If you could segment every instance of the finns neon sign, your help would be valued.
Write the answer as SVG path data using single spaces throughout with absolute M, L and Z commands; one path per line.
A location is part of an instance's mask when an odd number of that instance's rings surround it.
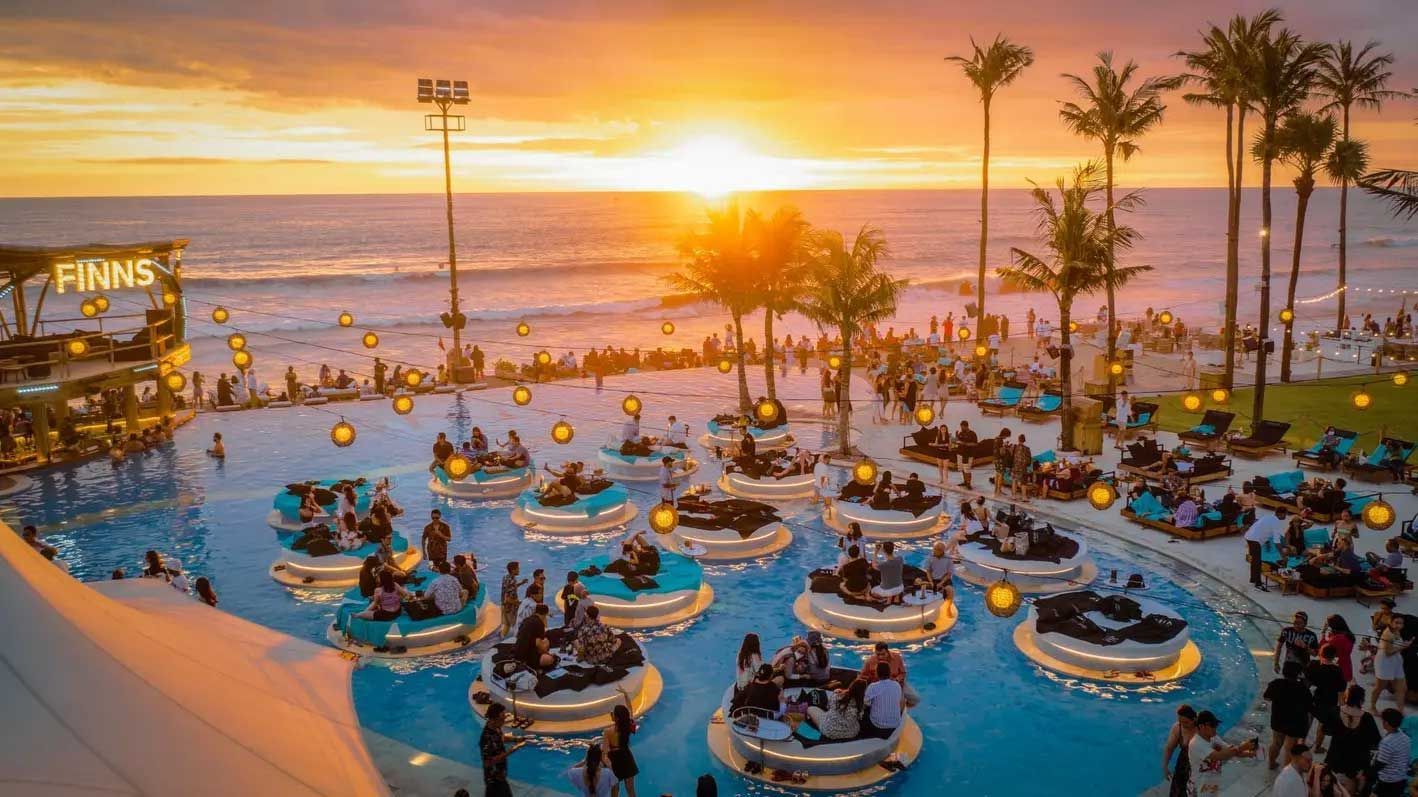
M 149 286 L 156 281 L 155 264 L 149 257 L 123 260 L 90 259 L 55 262 L 52 266 L 51 279 L 57 293 L 63 294 L 70 290 L 80 293 Z

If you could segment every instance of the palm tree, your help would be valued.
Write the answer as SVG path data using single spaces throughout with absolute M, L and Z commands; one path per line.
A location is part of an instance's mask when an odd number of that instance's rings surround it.
M 1294 342 L 1293 338 L 1295 294 L 1299 275 L 1306 217 L 1309 200 L 1314 190 L 1316 172 L 1326 163 L 1335 144 L 1338 126 L 1331 115 L 1296 113 L 1285 117 L 1276 135 L 1275 144 L 1278 158 L 1297 170 L 1293 181 L 1297 195 L 1297 206 L 1291 269 L 1285 307 L 1291 311 L 1291 320 L 1285 323 L 1281 364 L 1281 382 L 1289 382 L 1291 377 L 1291 364 Z
M 1101 213 L 1089 207 L 1099 192 L 1105 190 L 1104 168 L 1094 161 L 1074 169 L 1071 182 L 1057 179 L 1058 203 L 1050 192 L 1036 185 L 1032 191 L 1037 237 L 1050 254 L 1042 257 L 1011 247 L 1012 266 L 997 270 L 1005 282 L 1029 290 L 1051 293 L 1057 301 L 1061 336 L 1060 360 L 1062 404 L 1060 446 L 1066 450 L 1073 449 L 1072 398 L 1072 350 L 1070 334 L 1071 307 L 1075 297 L 1120 286 L 1136 275 L 1150 270 L 1150 266 L 1117 267 L 1113 259 L 1117 249 L 1129 249 L 1138 235 L 1130 226 L 1118 226 L 1110 218 L 1115 208 L 1107 205 Z M 1142 203 L 1141 196 L 1134 192 L 1122 196 L 1115 209 L 1129 212 Z
M 751 233 L 756 255 L 756 271 L 754 285 L 756 304 L 764 310 L 764 360 L 767 397 L 776 400 L 776 383 L 774 369 L 774 321 L 793 309 L 804 288 L 808 270 L 802 253 L 809 225 L 797 208 L 785 206 L 779 208 L 771 218 L 762 219 L 754 214 L 755 223 Z
M 1269 339 L 1270 309 L 1272 203 L 1271 188 L 1273 165 L 1279 154 L 1277 139 L 1280 119 L 1295 112 L 1307 99 L 1314 80 L 1316 65 L 1324 53 L 1324 45 L 1305 42 L 1297 35 L 1284 28 L 1277 33 L 1265 35 L 1256 48 L 1251 103 L 1261 122 L 1261 128 L 1252 151 L 1262 167 L 1262 184 L 1261 275 L 1259 327 L 1262 343 L 1257 359 L 1252 417 L 1257 421 L 1263 418 L 1267 361 L 1265 346 Z
M 983 108 L 983 142 L 979 253 L 976 293 L 977 312 L 976 338 L 979 339 L 985 313 L 985 284 L 987 261 L 990 145 L 990 113 L 993 96 L 1000 89 L 1012 84 L 1034 60 L 1034 53 L 1029 47 L 1012 43 L 1000 33 L 995 40 L 984 49 L 971 38 L 972 53 L 969 57 L 951 56 L 945 59 L 959 64 L 964 74 L 978 90 Z
M 1389 68 L 1394 62 L 1393 54 L 1373 52 L 1381 45 L 1372 40 L 1356 51 L 1352 42 L 1342 41 L 1326 48 L 1325 56 L 1318 65 L 1315 92 L 1330 101 L 1318 110 L 1322 112 L 1340 111 L 1342 120 L 1341 141 L 1350 142 L 1350 114 L 1352 106 L 1380 110 L 1385 100 L 1405 96 L 1401 93 L 1384 89 L 1392 75 Z M 1335 329 L 1341 329 L 1346 312 L 1347 266 L 1347 192 L 1350 181 L 1358 179 L 1345 174 L 1340 177 L 1339 245 L 1338 250 L 1338 298 Z
M 841 454 L 851 454 L 851 385 L 853 342 L 866 326 L 884 321 L 895 314 L 898 298 L 909 282 L 893 279 L 880 269 L 880 262 L 889 256 L 889 249 L 881 230 L 870 226 L 862 226 L 849 248 L 840 233 L 826 229 L 812 234 L 809 249 L 811 273 L 802 299 L 796 309 L 823 330 L 835 329 L 842 339 L 842 363 L 839 373 L 841 387 L 838 397 L 838 437 Z
M 1234 16 L 1225 29 L 1212 24 L 1203 35 L 1204 50 L 1180 53 L 1190 70 L 1184 79 L 1199 86 L 1201 91 L 1184 95 L 1184 100 L 1190 103 L 1225 108 L 1227 125 L 1225 158 L 1228 172 L 1228 200 L 1225 315 L 1222 333 L 1225 356 L 1223 382 L 1228 389 L 1234 385 L 1235 345 L 1239 295 L 1239 225 L 1241 209 L 1245 144 L 1245 121 L 1251 89 L 1251 75 L 1256 42 L 1282 19 L 1278 11 L 1270 8 L 1248 19 L 1240 15 Z
M 737 202 L 731 202 L 722 210 L 707 209 L 707 225 L 705 229 L 688 233 L 679 242 L 676 249 L 685 262 L 683 271 L 665 277 L 676 289 L 725 308 L 731 314 L 734 330 L 740 412 L 748 413 L 752 406 L 748 391 L 742 320 L 755 307 L 755 297 L 752 288 L 755 260 L 751 230 L 756 223 L 754 211 L 741 215 Z
M 1389 202 L 1393 215 L 1411 220 L 1418 216 L 1418 171 L 1389 169 L 1377 171 L 1366 175 L 1358 182 L 1372 195 Z
M 1073 132 L 1101 143 L 1104 153 L 1106 218 L 1110 228 L 1114 223 L 1115 158 L 1120 156 L 1125 163 L 1140 149 L 1137 139 L 1162 122 L 1165 107 L 1161 93 L 1179 87 L 1181 78 L 1167 77 L 1149 77 L 1134 87 L 1129 86 L 1139 67 L 1131 59 L 1119 70 L 1114 68 L 1112 52 L 1105 51 L 1098 54 L 1099 63 L 1093 67 L 1091 79 L 1065 73 L 1063 77 L 1070 82 L 1083 100 L 1082 105 L 1065 101 L 1060 108 L 1061 121 Z M 1109 363 L 1116 359 L 1116 294 L 1114 281 L 1105 281 L 1107 300 L 1106 354 Z M 1115 249 L 1109 245 L 1107 268 L 1111 271 Z M 1110 371 L 1107 383 L 1111 394 L 1114 382 Z

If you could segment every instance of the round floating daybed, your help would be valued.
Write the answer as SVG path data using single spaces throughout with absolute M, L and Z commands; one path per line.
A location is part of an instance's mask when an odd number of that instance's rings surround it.
M 268 525 L 280 532 L 299 532 L 308 524 L 301 521 L 299 513 L 303 493 L 312 490 L 316 490 L 316 501 L 325 512 L 328 520 L 334 522 L 333 515 L 338 506 L 338 489 L 346 483 L 354 484 L 356 494 L 356 517 L 362 520 L 369 512 L 374 485 L 364 478 L 353 480 L 326 480 L 291 484 L 273 498 L 273 510 L 268 514 L 267 521 Z
M 823 512 L 823 521 L 827 526 L 840 534 L 847 534 L 851 523 L 858 523 L 864 536 L 871 539 L 909 539 L 926 537 L 939 533 L 951 524 L 942 496 L 928 496 L 919 502 L 899 497 L 892 502 L 892 509 L 875 509 L 866 503 L 838 500 L 830 502 Z
M 724 448 L 735 446 L 743 435 L 743 429 L 721 416 L 706 422 L 707 434 L 701 438 L 701 443 L 707 448 L 719 447 Z M 747 433 L 754 438 L 756 449 L 761 451 L 789 447 L 793 442 L 789 424 L 786 422 L 768 429 L 753 425 L 747 426 Z
M 1001 551 L 1001 544 L 990 534 L 974 534 L 960 540 L 959 551 L 963 566 L 959 572 L 960 577 L 973 584 L 985 586 L 1005 576 L 1021 591 L 1028 593 L 1052 593 L 1074 590 L 1093 581 L 1099 572 L 1088 554 L 1087 544 L 1080 536 L 1054 531 L 1045 542 L 1031 546 L 1025 555 Z
M 303 399 L 301 403 L 305 406 L 317 406 L 326 404 L 331 400 L 325 396 L 312 396 Z
M 559 506 L 544 506 L 538 499 L 538 491 L 534 489 L 525 490 L 516 498 L 516 505 L 511 514 L 512 522 L 525 529 L 552 535 L 582 535 L 609 530 L 623 525 L 634 519 L 638 513 L 638 507 L 630 501 L 628 490 L 622 485 L 612 485 L 592 494 L 578 494 L 574 502 Z
M 597 453 L 598 463 L 607 476 L 618 481 L 658 481 L 663 458 L 667 456 L 672 459 L 673 481 L 679 484 L 699 469 L 700 463 L 688 454 L 687 449 L 672 447 L 652 447 L 649 454 L 624 454 L 619 447 L 603 446 Z
M 315 398 L 323 398 L 332 401 L 340 401 L 360 398 L 360 392 L 358 387 L 350 387 L 348 388 L 320 388 Z M 308 399 L 306 403 L 310 403 Z
M 877 765 L 891 757 L 906 767 L 919 753 L 922 742 L 921 730 L 908 711 L 903 711 L 901 723 L 889 737 L 861 736 L 850 740 L 826 741 L 807 722 L 801 723 L 796 730 L 779 720 L 760 717 L 753 728 L 744 721 L 753 710 L 740 708 L 736 714 L 730 709 L 734 689 L 731 684 L 721 699 L 721 704 L 708 725 L 708 745 L 717 759 L 740 775 L 787 789 L 844 793 L 863 789 L 892 777 L 895 772 Z M 772 777 L 774 770 L 806 774 L 804 782 L 775 782 Z M 832 676 L 847 683 L 857 676 L 854 671 L 832 668 Z M 801 687 L 788 687 L 783 690 L 784 700 L 794 700 L 805 690 Z M 762 764 L 762 771 L 755 774 L 744 772 L 744 765 L 750 761 Z
M 428 484 L 430 491 L 443 497 L 482 500 L 508 498 L 516 496 L 532 484 L 534 466 L 530 464 L 520 468 L 491 467 L 477 470 L 459 482 L 451 479 L 440 465 L 435 467 Z
M 609 663 L 596 666 L 582 665 L 565 653 L 557 668 L 541 674 L 533 673 L 515 661 L 513 642 L 500 643 L 482 657 L 480 676 L 468 691 L 472 710 L 480 717 L 485 716 L 488 700 L 504 705 L 514 717 L 533 720 L 527 731 L 538 734 L 595 734 L 609 726 L 612 708 L 625 702 L 619 688 L 629 694 L 632 716 L 639 718 L 660 699 L 664 682 L 658 670 L 648 660 L 638 642 L 630 634 L 620 633 L 621 646 Z M 553 652 L 558 650 L 562 641 L 562 629 L 548 629 Z
M 1100 595 L 1090 590 L 1080 590 L 1036 599 L 1026 618 L 1014 631 L 1014 642 L 1026 656 L 1040 666 L 1068 676 L 1118 683 L 1155 683 L 1177 680 L 1193 673 L 1201 663 L 1201 652 L 1190 638 L 1187 623 L 1174 610 L 1160 603 L 1132 595 Z
M 719 489 L 728 494 L 745 498 L 764 500 L 786 500 L 810 498 L 815 494 L 814 477 L 811 473 L 790 475 L 778 478 L 766 474 L 759 478 L 754 478 L 743 472 L 726 470 L 717 482 Z
M 913 642 L 941 636 L 951 630 L 958 619 L 958 609 L 938 593 L 922 589 L 904 594 L 902 605 L 875 604 L 844 597 L 838 590 L 838 578 L 831 569 L 815 571 L 807 577 L 804 590 L 793 603 L 794 616 L 805 626 L 837 638 L 855 641 L 866 640 L 896 642 Z M 909 585 L 925 574 L 907 565 L 904 582 Z
M 381 621 L 354 617 L 369 605 L 371 599 L 362 595 L 358 586 L 347 592 L 326 637 L 332 645 L 359 655 L 387 659 L 411 658 L 458 650 L 480 641 L 500 628 L 501 610 L 486 600 L 486 586 L 480 583 L 478 591 L 466 604 L 462 611 L 449 615 L 440 615 L 414 620 L 408 610 L 393 620 Z
M 655 573 L 639 577 L 627 577 L 604 570 L 611 560 L 609 556 L 600 556 L 578 564 L 576 568 L 593 604 L 599 608 L 601 622 L 612 627 L 631 629 L 657 628 L 682 622 L 698 616 L 708 609 L 714 598 L 713 588 L 703 579 L 703 569 L 694 559 L 678 553 L 661 551 L 659 568 Z M 559 592 L 556 597 L 557 605 L 565 611 Z
M 377 393 L 361 393 L 359 397 L 359 401 L 369 401 L 388 400 L 389 397 L 383 394 Z
M 357 585 L 360 570 L 365 558 L 376 553 L 378 546 L 375 542 L 368 542 L 356 549 L 321 555 L 312 555 L 302 550 L 293 550 L 292 545 L 304 535 L 297 533 L 278 532 L 277 536 L 283 554 L 269 569 L 270 576 L 282 585 L 295 588 L 320 589 L 342 589 Z M 395 532 L 391 543 L 397 566 L 404 570 L 412 569 L 422 560 L 422 553 L 411 545 L 404 536 Z
M 677 503 L 679 518 L 677 526 L 670 536 L 672 548 L 703 561 L 718 562 L 752 559 L 777 553 L 791 544 L 793 537 L 774 507 L 764 503 L 740 498 L 713 499 L 700 495 L 688 495 L 680 498 Z

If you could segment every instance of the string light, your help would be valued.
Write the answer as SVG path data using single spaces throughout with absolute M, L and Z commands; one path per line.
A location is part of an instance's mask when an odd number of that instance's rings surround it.
M 1125 365 L 1120 361 L 1113 361 L 1109 366 L 1109 373 L 1113 376 L 1122 376 L 1125 371 Z
M 1070 321 L 1068 326 L 1070 333 L 1076 333 L 1079 328 L 1078 322 L 1074 321 Z
M 97 306 L 92 299 L 87 299 L 80 303 L 80 311 L 83 316 L 90 318 L 97 316 L 99 312 Z
M 673 504 L 668 502 L 662 502 L 650 510 L 648 517 L 648 523 L 653 531 L 662 535 L 672 532 L 678 525 L 679 518 L 677 510 Z
M 779 412 L 776 402 L 765 399 L 757 404 L 755 408 L 755 413 L 758 419 L 763 422 L 771 422 L 777 419 Z
M 667 336 L 675 334 L 675 325 L 669 321 L 662 322 L 661 329 L 662 333 Z
M 516 325 L 515 330 L 516 334 L 520 337 L 525 337 L 531 334 L 531 327 L 526 321 L 521 321 Z
M 403 378 L 405 386 L 411 389 L 419 387 L 424 379 L 424 374 L 415 368 L 411 368 L 403 373 Z
M 989 351 L 987 347 L 983 344 L 979 344 L 974 349 L 974 353 L 977 358 L 983 358 L 988 355 Z
M 1287 307 L 1281 310 L 1279 314 L 1279 320 L 1285 324 L 1290 324 L 1294 319 L 1295 315 L 1293 310 Z
M 100 294 L 93 298 L 93 301 L 95 306 L 100 313 L 107 312 L 110 308 L 111 304 L 109 299 L 106 295 Z
M 860 484 L 865 485 L 871 485 L 875 483 L 878 475 L 878 467 L 875 462 L 869 459 L 863 459 L 853 466 L 852 474 L 855 481 Z
M 458 452 L 446 458 L 443 464 L 444 471 L 450 478 L 456 481 L 460 481 L 467 477 L 472 471 L 473 466 L 471 460 Z
M 246 336 L 239 332 L 230 334 L 227 338 L 227 344 L 230 350 L 235 351 L 240 351 L 246 348 L 247 342 Z
M 80 357 L 87 353 L 89 349 L 89 344 L 84 338 L 73 338 L 68 341 L 65 346 L 67 353 L 72 357 Z
M 379 336 L 372 331 L 366 331 L 362 337 L 362 344 L 368 349 L 375 349 L 379 344 Z
M 917 422 L 923 427 L 929 426 L 935 418 L 935 411 L 930 405 L 922 404 L 915 409 L 914 416 Z
M 350 423 L 341 417 L 340 421 L 333 425 L 330 432 L 330 436 L 333 443 L 338 447 L 347 447 L 354 443 L 357 435 L 354 425 Z
M 843 361 L 842 356 L 835 354 L 833 354 L 828 357 L 827 365 L 832 370 L 838 370 L 842 367 Z
M 574 436 L 574 429 L 572 425 L 563 418 L 554 423 L 551 430 L 551 436 L 553 441 L 559 444 L 564 445 L 570 443 Z
M 243 370 L 249 368 L 253 362 L 253 357 L 249 351 L 244 349 L 233 352 L 232 360 L 234 366 Z
M 1392 378 L 1393 384 L 1400 387 L 1405 386 L 1409 380 L 1408 373 L 1401 371 L 1393 373 Z
M 1088 488 L 1087 497 L 1090 505 L 1096 510 L 1102 511 L 1112 507 L 1117 497 L 1117 492 L 1111 483 L 1103 481 L 1096 481 Z
M 959 340 L 963 342 L 968 340 L 972 334 L 968 327 L 962 326 L 957 333 Z
M 175 306 L 177 304 L 178 298 L 177 294 L 171 290 L 165 290 L 162 295 L 162 298 L 164 305 L 170 308 Z
M 337 318 L 337 323 L 342 327 L 349 327 L 353 325 L 355 318 L 349 311 L 342 311 Z
M 1174 316 L 1170 310 L 1163 310 L 1158 317 L 1159 322 L 1164 325 L 1168 325 L 1173 324 Z
M 1008 581 L 1007 575 L 988 587 L 985 594 L 985 603 L 987 608 L 992 615 L 1002 618 L 1008 618 L 1016 614 L 1022 603 L 1022 596 L 1018 588 Z
M 1365 506 L 1362 512 L 1362 519 L 1368 528 L 1378 531 L 1385 530 L 1392 526 L 1396 518 L 1396 513 L 1393 506 L 1380 497 Z
M 1203 403 L 1201 396 L 1195 393 L 1188 393 L 1183 397 L 1182 402 L 1184 408 L 1191 412 L 1195 412 L 1199 410 Z
M 184 374 L 176 371 L 170 371 L 164 378 L 165 385 L 170 392 L 177 393 L 183 390 L 186 386 L 187 380 Z
M 1368 393 L 1366 389 L 1361 388 L 1351 396 L 1351 401 L 1354 407 L 1359 410 L 1366 410 L 1372 405 L 1372 395 Z
M 536 353 L 535 358 L 537 364 L 543 366 L 549 365 L 552 360 L 550 353 L 544 350 L 543 350 Z
M 729 358 L 724 357 L 719 360 L 717 366 L 717 370 L 722 374 L 727 374 L 731 372 L 733 368 L 733 364 Z
M 519 385 L 513 389 L 512 396 L 514 403 L 520 406 L 525 406 L 531 402 L 532 398 L 532 393 L 530 389 L 523 385 Z
M 403 415 L 409 414 L 414 409 L 414 402 L 411 396 L 405 394 L 394 397 L 392 404 L 393 409 L 396 414 Z
M 214 322 L 218 324 L 225 324 L 230 318 L 230 313 L 225 307 L 217 306 L 212 310 L 211 317 Z
M 634 416 L 640 413 L 643 407 L 641 400 L 633 394 L 625 397 L 621 404 L 622 411 L 629 416 Z
M 1219 405 L 1223 405 L 1227 403 L 1229 399 L 1229 392 L 1223 388 L 1216 388 L 1211 393 L 1211 398 L 1213 402 Z

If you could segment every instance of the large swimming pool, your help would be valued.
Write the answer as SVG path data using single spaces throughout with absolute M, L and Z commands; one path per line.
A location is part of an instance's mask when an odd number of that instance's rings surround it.
M 509 522 L 510 503 L 475 505 L 435 498 L 426 488 L 430 442 L 441 429 L 464 435 L 474 423 L 497 437 L 518 428 L 542 461 L 592 457 L 621 417 L 617 406 L 625 391 L 542 385 L 531 408 L 512 407 L 505 392 L 420 398 L 411 416 L 396 417 L 385 403 L 343 405 L 328 412 L 302 408 L 206 416 L 180 430 L 176 444 L 116 467 L 102 461 L 42 476 L 32 489 L 14 496 L 7 521 L 39 523 L 81 580 L 105 579 L 116 566 L 134 570 L 149 547 L 180 558 L 189 572 L 213 579 L 225 610 L 302 638 L 322 641 L 340 595 L 285 590 L 266 574 L 277 552 L 274 532 L 264 523 L 273 495 L 286 483 L 315 478 L 390 474 L 407 515 L 395 526 L 415 540 L 431 506 L 440 505 L 455 534 L 454 550 L 477 551 L 493 586 L 508 559 L 521 559 L 524 573 L 545 566 L 555 589 L 570 566 L 607 546 L 609 534 L 589 541 L 537 539 Z M 892 795 L 958 793 L 1004 795 L 1072 794 L 1132 795 L 1158 782 L 1158 746 L 1180 701 L 1212 710 L 1228 725 L 1238 721 L 1255 696 L 1255 665 L 1237 625 L 1202 605 L 1207 589 L 1165 558 L 1090 535 L 1100 571 L 1143 572 L 1151 585 L 1148 597 L 1174 604 L 1206 657 L 1199 671 L 1179 683 L 1128 689 L 1062 679 L 1033 666 L 1016 650 L 1010 635 L 1022 616 L 1003 621 L 985 612 L 978 588 L 961 585 L 958 623 L 949 634 L 906 654 L 911 680 L 923 698 L 915 713 L 926 741 L 918 762 L 881 789 Z M 733 657 L 743 633 L 755 630 L 771 648 L 798 631 L 790 608 L 806 572 L 834 558 L 834 538 L 804 501 L 785 509 L 796 537 L 790 549 L 763 562 L 705 567 L 717 599 L 706 614 L 683 627 L 646 634 L 647 653 L 665 676 L 665 696 L 646 717 L 636 741 L 640 794 L 692 794 L 698 774 L 712 772 L 725 794 L 760 791 L 718 764 L 705 746 L 706 723 L 733 674 Z M 467 691 L 477 672 L 475 653 L 466 651 L 432 659 L 366 664 L 354 676 L 354 696 L 361 720 L 369 729 L 410 746 L 476 766 L 478 723 L 468 706 Z M 648 420 L 673 413 L 697 426 L 725 404 L 718 395 L 672 401 L 654 392 L 682 392 L 704 373 L 636 376 Z M 512 778 L 564 791 L 561 774 L 575 759 L 569 742 L 548 740 L 512 758 Z M 546 432 L 556 417 L 537 410 L 565 407 L 578 433 L 570 446 L 553 446 Z M 347 450 L 332 447 L 327 433 L 340 412 L 358 426 L 358 441 Z M 204 444 L 216 430 L 224 434 L 230 454 L 224 464 L 205 457 Z M 836 641 L 831 648 L 837 661 L 858 665 L 863 648 Z M 787 395 L 812 394 L 811 387 L 792 379 Z M 712 481 L 718 469 L 710 462 L 694 481 Z M 917 542 L 906 557 L 919 560 L 925 547 Z M 653 497 L 632 492 L 643 509 Z

